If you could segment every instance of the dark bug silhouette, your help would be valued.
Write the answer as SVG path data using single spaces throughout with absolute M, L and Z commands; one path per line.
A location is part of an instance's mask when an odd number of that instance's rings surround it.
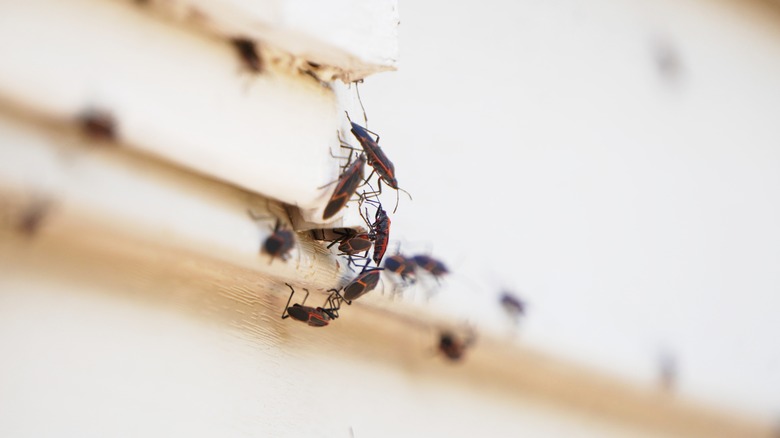
M 472 333 L 467 339 L 462 339 L 450 332 L 445 331 L 440 333 L 438 349 L 445 357 L 452 361 L 458 361 L 463 357 L 464 353 L 474 342 L 474 337 Z
M 22 234 L 28 237 L 32 237 L 40 230 L 48 215 L 52 206 L 49 201 L 42 200 L 34 201 L 34 202 L 26 208 L 23 211 L 17 225 L 17 230 Z
M 448 269 L 442 262 L 427 255 L 417 255 L 411 258 L 417 266 L 419 268 L 426 271 L 438 279 L 440 277 L 450 272 Z
M 313 307 L 305 306 L 305 302 L 309 295 L 309 291 L 305 289 L 306 295 L 302 303 L 289 306 L 295 291 L 291 285 L 284 283 L 291 289 L 291 293 L 282 315 L 282 320 L 290 317 L 298 321 L 304 322 L 313 327 L 323 327 L 328 325 L 330 321 L 337 319 L 339 316 L 338 312 L 343 299 L 335 289 L 329 290 L 332 292 L 327 299 L 324 307 Z
M 411 277 L 415 276 L 416 265 L 413 260 L 400 254 L 398 254 L 387 258 L 384 262 L 384 267 L 386 271 L 392 272 L 400 276 L 403 281 L 407 281 Z
M 355 192 L 358 186 L 363 182 L 363 178 L 366 161 L 366 156 L 362 153 L 356 161 L 351 164 L 342 174 L 339 179 L 336 188 L 327 205 L 323 213 L 323 219 L 327 220 L 343 208 Z
M 347 255 L 350 263 L 356 265 L 354 258 L 367 259 L 367 254 L 373 244 L 373 240 L 368 233 L 363 232 L 359 233 L 352 229 L 343 229 L 343 231 L 335 229 L 331 231 L 340 237 L 332 241 L 328 246 L 330 249 L 334 244 L 339 244 L 338 248 L 340 252 L 340 255 Z M 364 253 L 364 256 L 359 256 L 358 253 Z
M 366 214 L 363 218 L 369 226 L 370 230 L 369 234 L 369 238 L 374 241 L 374 251 L 372 257 L 375 264 L 379 266 L 387 249 L 389 241 L 390 229 L 391 222 L 385 210 L 382 209 L 381 204 L 377 203 L 378 204 L 373 224 L 367 220 L 368 213 L 366 208 Z M 363 200 L 373 204 L 374 201 Z
M 500 298 L 500 303 L 505 310 L 516 322 L 524 315 L 526 310 L 526 306 L 525 302 L 508 292 L 503 292 Z
M 286 260 L 295 243 L 295 233 L 289 229 L 283 228 L 279 219 L 277 219 L 273 232 L 264 242 L 262 246 L 262 252 L 271 256 L 271 263 L 277 257 Z
M 356 299 L 364 295 L 372 290 L 377 286 L 382 268 L 377 268 L 365 269 L 350 283 L 343 289 L 343 297 L 347 304 L 351 304 L 351 301 Z
M 238 53 L 247 69 L 255 73 L 261 73 L 264 69 L 264 64 L 262 59 L 257 50 L 255 41 L 241 37 L 231 39 L 232 44 Z
M 101 141 L 114 141 L 117 137 L 117 132 L 116 123 L 111 113 L 102 110 L 90 109 L 81 114 L 78 119 L 81 131 L 87 136 L 93 139 Z
M 379 176 L 379 182 L 377 194 L 381 194 L 382 190 L 382 181 L 395 190 L 398 197 L 398 191 L 403 191 L 411 199 L 411 195 L 407 192 L 399 187 L 395 174 L 395 169 L 393 164 L 384 153 L 382 149 L 378 144 L 379 139 L 379 135 L 349 120 L 351 125 L 351 131 L 360 144 L 367 158 L 367 162 L 373 169 L 372 174 L 366 179 L 370 179 L 374 172 Z M 368 134 L 370 132 L 377 136 L 375 140 Z M 398 206 L 398 198 L 394 211 L 394 214 Z M 348 113 L 347 118 L 349 119 Z

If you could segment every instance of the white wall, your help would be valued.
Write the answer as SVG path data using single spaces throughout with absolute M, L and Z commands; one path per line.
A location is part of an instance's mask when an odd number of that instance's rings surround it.
M 525 342 L 648 384 L 655 382 L 659 355 L 668 352 L 676 358 L 680 394 L 772 420 L 780 414 L 780 348 L 777 342 L 780 280 L 780 147 L 780 8 L 771 2 L 686 0 L 656 2 L 599 0 L 589 1 L 452 3 L 437 0 L 403 3 L 400 70 L 371 78 L 361 89 L 371 128 L 381 133 L 386 152 L 395 161 L 400 184 L 414 195 L 414 202 L 403 202 L 393 224 L 396 238 L 403 236 L 407 250 L 430 247 L 458 273 L 449 286 L 463 291 L 460 313 L 499 321 L 496 295 L 502 286 L 513 288 L 529 300 L 529 315 L 521 330 Z M 663 69 L 658 58 L 671 59 Z

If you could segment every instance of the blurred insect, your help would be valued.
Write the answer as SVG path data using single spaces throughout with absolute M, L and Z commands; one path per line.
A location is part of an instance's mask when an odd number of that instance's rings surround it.
M 236 49 L 244 64 L 249 70 L 255 73 L 260 73 L 263 71 L 264 67 L 262 59 L 257 51 L 256 44 L 253 40 L 241 37 L 237 37 L 230 40 L 235 49 Z
M 337 319 L 339 316 L 338 312 L 343 299 L 335 289 L 328 290 L 332 293 L 328 297 L 325 303 L 326 307 L 313 307 L 305 306 L 305 302 L 309 295 L 309 291 L 305 288 L 306 295 L 302 303 L 289 306 L 295 291 L 291 285 L 284 283 L 291 289 L 291 293 L 282 315 L 282 320 L 291 317 L 298 321 L 304 322 L 313 327 L 323 327 L 328 325 L 330 321 Z
M 286 260 L 295 243 L 294 232 L 281 226 L 281 221 L 277 219 L 272 233 L 264 242 L 262 248 L 262 252 L 271 256 L 271 263 L 276 256 L 286 261 Z
M 78 122 L 81 130 L 85 135 L 96 140 L 103 141 L 115 141 L 117 136 L 116 128 L 116 124 L 112 115 L 108 111 L 93 109 L 89 109 L 81 114 L 78 118 Z
M 364 268 L 364 270 L 350 283 L 343 289 L 343 298 L 350 306 L 352 301 L 364 295 L 374 289 L 377 285 L 380 277 L 380 273 L 384 268 L 372 268 L 368 269 Z
M 405 282 L 411 277 L 415 276 L 416 265 L 413 260 L 400 254 L 395 255 L 387 258 L 384 262 L 384 267 L 386 271 L 392 272 L 400 276 L 403 281 Z
M 33 202 L 23 210 L 20 218 L 17 224 L 17 230 L 22 234 L 29 237 L 34 236 L 39 230 L 51 208 L 51 202 L 44 200 L 38 200 Z
M 398 206 L 398 191 L 402 191 L 408 195 L 411 201 L 412 198 L 410 194 L 404 190 L 399 188 L 395 173 L 394 166 L 384 153 L 382 149 L 378 144 L 379 139 L 379 135 L 351 121 L 347 113 L 347 117 L 351 125 L 351 131 L 360 144 L 367 157 L 367 162 L 373 169 L 372 174 L 369 175 L 368 180 L 375 172 L 379 177 L 379 184 L 377 194 L 381 194 L 383 181 L 389 186 L 396 190 L 397 200 L 396 205 L 393 211 L 395 213 Z M 377 139 L 374 139 L 368 134 L 370 132 L 375 135 Z
M 474 341 L 474 335 L 472 331 L 466 339 L 461 339 L 452 333 L 447 331 L 440 332 L 438 350 L 446 357 L 452 361 L 457 361 L 461 359 L 466 349 L 472 345 Z
M 661 389 L 668 392 L 674 391 L 678 378 L 677 362 L 676 357 L 671 351 L 665 350 L 659 354 L 658 361 L 658 378 Z
M 502 294 L 500 298 L 500 303 L 508 314 L 511 316 L 516 323 L 525 313 L 526 305 L 527 304 L 515 296 L 510 293 L 505 291 Z
M 447 268 L 442 262 L 427 255 L 417 255 L 412 257 L 412 259 L 417 266 L 421 269 L 425 270 L 437 279 L 450 272 Z
M 361 154 L 342 174 L 339 179 L 335 190 L 323 213 L 323 219 L 327 220 L 343 208 L 355 192 L 357 188 L 363 180 L 364 171 L 366 162 L 365 154 Z

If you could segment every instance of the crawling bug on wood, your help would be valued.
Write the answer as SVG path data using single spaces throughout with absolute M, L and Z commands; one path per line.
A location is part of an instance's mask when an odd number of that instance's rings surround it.
M 295 291 L 291 285 L 284 283 L 291 289 L 291 293 L 282 315 L 282 320 L 291 317 L 298 321 L 304 322 L 313 327 L 323 327 L 328 325 L 330 321 L 337 319 L 339 316 L 338 312 L 343 299 L 335 289 L 330 290 L 331 293 L 325 303 L 326 307 L 313 307 L 305 306 L 305 302 L 309 295 L 309 291 L 305 288 L 306 295 L 302 303 L 289 306 Z
M 277 218 L 273 232 L 264 242 L 262 248 L 262 252 L 271 256 L 271 263 L 274 258 L 278 257 L 286 261 L 287 257 L 294 246 L 295 242 L 294 232 L 288 229 L 282 227 L 281 221 Z
M 350 283 L 343 289 L 343 297 L 346 302 L 351 305 L 351 301 L 356 299 L 364 295 L 372 290 L 377 286 L 382 268 L 374 268 L 368 269 L 364 268 L 364 270 Z
M 255 73 L 261 73 L 264 68 L 263 62 L 257 50 L 255 41 L 241 37 L 231 39 L 231 42 L 238 53 L 244 64 L 249 70 Z
M 440 277 L 450 272 L 442 262 L 427 255 L 417 255 L 411 258 L 418 267 L 426 271 L 438 279 Z
M 51 209 L 51 202 L 46 200 L 38 200 L 33 202 L 23 210 L 20 218 L 17 224 L 17 230 L 22 234 L 28 237 L 34 236 L 40 229 Z
M 368 233 L 363 232 L 359 233 L 352 229 L 347 228 L 342 231 L 335 229 L 331 231 L 335 234 L 339 235 L 340 237 L 332 241 L 328 246 L 330 249 L 334 244 L 339 244 L 338 248 L 341 253 L 338 255 L 344 255 L 348 256 L 350 264 L 356 264 L 354 258 L 368 259 L 367 254 L 373 244 L 373 240 Z M 366 253 L 362 256 L 358 256 L 359 253 Z
M 90 109 L 84 112 L 78 117 L 78 121 L 81 131 L 87 136 L 93 139 L 101 141 L 112 141 L 116 140 L 117 134 L 115 121 L 111 113 L 103 110 Z
M 457 361 L 461 359 L 466 349 L 472 345 L 474 341 L 474 336 L 472 332 L 465 340 L 459 338 L 451 332 L 444 331 L 440 333 L 438 349 L 447 358 L 452 361 Z
M 336 188 L 327 205 L 323 213 L 323 219 L 327 220 L 343 208 L 355 192 L 357 188 L 363 180 L 364 170 L 366 162 L 366 156 L 362 153 L 355 162 L 350 165 L 342 174 L 339 179 Z
M 367 162 L 373 169 L 372 175 L 375 171 L 379 177 L 378 194 L 381 194 L 383 181 L 389 186 L 396 190 L 397 200 L 396 205 L 393 211 L 395 213 L 398 206 L 398 191 L 402 191 L 408 195 L 411 201 L 411 195 L 407 192 L 399 187 L 395 174 L 394 166 L 384 153 L 382 149 L 378 144 L 379 135 L 349 120 L 351 125 L 351 131 L 360 144 L 367 157 Z M 370 132 L 377 136 L 375 140 L 368 134 Z M 348 113 L 346 118 L 350 119 Z

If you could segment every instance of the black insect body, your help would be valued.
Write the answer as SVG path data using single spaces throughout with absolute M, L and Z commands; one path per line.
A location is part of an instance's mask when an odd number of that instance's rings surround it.
M 386 271 L 392 272 L 400 276 L 403 281 L 407 281 L 411 277 L 415 276 L 416 265 L 413 260 L 400 254 L 398 254 L 387 258 L 384 262 L 384 267 Z
M 339 178 L 336 188 L 323 213 L 323 219 L 327 220 L 343 208 L 355 192 L 357 188 L 363 181 L 364 170 L 366 162 L 366 156 L 362 153 L 355 162 L 350 165 Z
M 391 222 L 386 212 L 382 209 L 380 205 L 377 209 L 374 222 L 371 226 L 372 231 L 368 234 L 374 239 L 374 250 L 372 258 L 378 267 L 386 251 L 389 242 L 390 224 Z
M 351 301 L 360 297 L 371 291 L 377 286 L 382 268 L 373 268 L 369 269 L 365 269 L 350 283 L 343 289 L 343 297 L 349 305 Z
M 508 292 L 503 292 L 500 298 L 500 303 L 508 314 L 516 321 L 525 314 L 526 306 L 525 302 Z
M 245 66 L 251 71 L 255 73 L 262 73 L 264 66 L 262 59 L 257 50 L 255 41 L 245 38 L 235 38 L 230 40 L 237 51 Z
M 114 141 L 117 137 L 116 123 L 110 112 L 92 109 L 86 111 L 79 116 L 79 124 L 82 132 L 87 136 L 96 140 L 103 141 Z
M 417 255 L 411 258 L 417 266 L 421 269 L 426 271 L 438 279 L 440 277 L 450 272 L 448 269 L 442 262 L 427 255 Z
M 374 172 L 379 176 L 379 185 L 377 194 L 381 194 L 382 190 L 382 182 L 395 189 L 398 197 L 398 191 L 404 191 L 411 200 L 411 195 L 399 187 L 395 174 L 394 165 L 387 157 L 380 146 L 378 144 L 379 138 L 378 134 L 372 132 L 350 120 L 351 127 L 351 131 L 360 144 L 367 158 L 368 165 L 372 167 Z M 370 132 L 377 136 L 375 140 L 368 134 Z M 398 205 L 398 198 L 393 212 L 396 212 Z M 347 118 L 349 119 L 348 113 Z
M 333 320 L 337 319 L 339 316 L 338 312 L 343 299 L 335 289 L 329 290 L 332 292 L 329 296 L 325 303 L 326 307 L 313 307 L 305 306 L 305 302 L 309 295 L 309 291 L 305 289 L 306 295 L 301 304 L 297 304 L 289 305 L 295 292 L 291 285 L 284 283 L 291 289 L 291 293 L 282 315 L 282 320 L 291 317 L 298 321 L 304 322 L 313 327 L 322 327 L 326 326 Z
M 278 257 L 285 261 L 295 244 L 295 233 L 292 231 L 281 226 L 281 221 L 277 219 L 273 232 L 264 242 L 262 248 L 262 252 L 271 256 L 271 263 L 275 257 Z
M 459 361 L 468 347 L 473 343 L 474 339 L 473 335 L 468 338 L 463 340 L 454 335 L 453 333 L 444 331 L 440 333 L 438 349 L 443 355 L 452 361 Z

